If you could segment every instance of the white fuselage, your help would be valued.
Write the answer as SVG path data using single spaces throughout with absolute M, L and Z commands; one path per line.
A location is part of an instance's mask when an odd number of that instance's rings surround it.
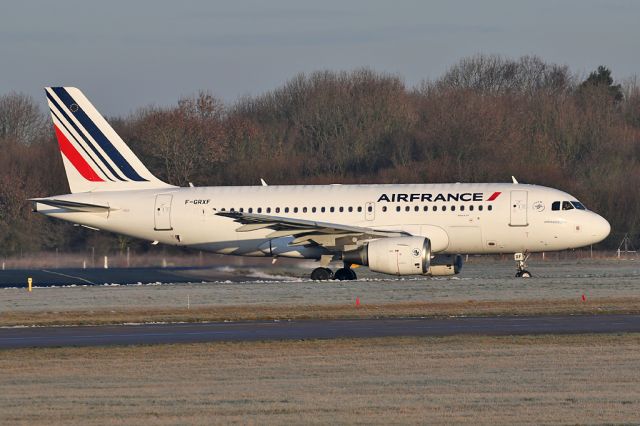
M 574 197 L 562 191 L 541 186 L 520 184 L 406 184 L 402 185 L 331 185 L 204 187 L 174 188 L 80 193 L 51 197 L 56 199 L 110 206 L 111 210 L 102 212 L 74 212 L 37 203 L 38 212 L 75 223 L 151 241 L 196 248 L 224 254 L 252 256 L 275 256 L 317 258 L 328 251 L 322 247 L 309 248 L 287 245 L 293 237 L 268 238 L 274 230 L 262 229 L 238 233 L 240 225 L 230 218 L 215 214 L 222 211 L 240 211 L 280 217 L 363 227 L 379 230 L 395 230 L 429 238 L 433 253 L 457 254 L 508 253 L 551 251 L 581 247 L 601 241 L 611 231 L 608 222 L 594 212 L 574 208 L 567 210 L 552 210 L 553 202 L 576 201 Z

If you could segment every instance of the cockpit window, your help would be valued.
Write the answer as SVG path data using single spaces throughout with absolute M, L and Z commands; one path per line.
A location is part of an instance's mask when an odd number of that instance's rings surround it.
M 562 210 L 569 210 L 574 209 L 574 207 L 571 203 L 567 201 L 563 201 L 562 204 Z
M 580 202 L 578 201 L 571 201 L 571 204 L 577 209 L 582 210 L 586 210 L 585 206 Z
M 561 202 L 560 201 L 556 201 L 552 203 L 552 209 L 553 211 L 557 211 L 561 209 L 560 208 Z

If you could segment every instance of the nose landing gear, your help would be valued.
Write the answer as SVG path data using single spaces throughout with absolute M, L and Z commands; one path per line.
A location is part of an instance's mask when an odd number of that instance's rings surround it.
M 519 278 L 531 278 L 532 274 L 526 270 L 526 262 L 530 254 L 520 253 L 514 253 L 514 260 L 516 261 L 516 265 L 517 271 L 515 276 Z

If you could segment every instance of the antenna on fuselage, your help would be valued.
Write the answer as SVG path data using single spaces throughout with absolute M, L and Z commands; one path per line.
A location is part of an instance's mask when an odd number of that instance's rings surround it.
M 513 184 L 517 184 L 519 183 L 515 177 L 513 175 L 512 177 L 511 175 Z

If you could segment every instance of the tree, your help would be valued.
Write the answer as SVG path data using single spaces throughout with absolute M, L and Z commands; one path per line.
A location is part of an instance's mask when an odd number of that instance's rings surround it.
M 613 83 L 613 79 L 611 76 L 611 70 L 604 66 L 600 65 L 596 71 L 591 72 L 586 80 L 580 85 L 581 89 L 586 89 L 591 87 L 596 88 L 605 88 L 608 92 L 613 100 L 617 103 L 624 99 L 621 84 L 615 85 Z
M 17 93 L 11 93 L 6 95 L 0 96 L 0 140 L 12 140 L 22 144 L 30 144 L 36 141 L 41 140 L 46 131 L 46 124 L 48 124 L 37 103 L 30 97 L 26 95 Z

